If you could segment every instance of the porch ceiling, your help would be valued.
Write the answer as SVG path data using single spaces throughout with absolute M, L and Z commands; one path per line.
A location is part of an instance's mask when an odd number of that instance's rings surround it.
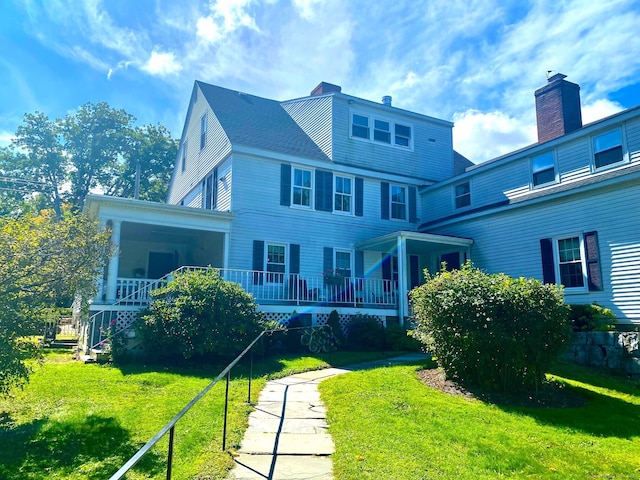
M 434 251 L 449 250 L 453 247 L 469 248 L 474 243 L 473 239 L 467 238 L 406 231 L 399 231 L 360 241 L 355 244 L 356 249 L 361 250 L 388 252 L 394 250 L 397 246 L 398 237 L 406 241 L 407 251 L 418 254 L 423 253 L 433 253 Z

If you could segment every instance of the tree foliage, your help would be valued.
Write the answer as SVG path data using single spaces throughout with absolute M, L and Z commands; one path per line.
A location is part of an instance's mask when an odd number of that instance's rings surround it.
M 75 294 L 86 299 L 95 295 L 95 270 L 105 262 L 110 250 L 108 233 L 99 231 L 96 223 L 85 216 L 65 216 L 59 220 L 51 211 L 38 215 L 27 215 L 17 218 L 6 217 L 0 218 L 0 306 L 0 393 L 5 393 L 15 385 L 19 385 L 28 379 L 29 373 L 25 360 L 37 355 L 37 346 L 27 337 L 42 332 L 42 322 L 54 306 L 69 306 Z
M 135 194 L 136 172 L 139 165 L 140 177 L 139 198 L 152 201 L 164 201 L 177 151 L 177 141 L 171 138 L 170 132 L 161 125 L 134 126 L 135 118 L 124 110 L 112 108 L 105 101 L 96 104 L 86 103 L 75 112 L 62 119 L 51 120 L 42 112 L 29 113 L 24 116 L 23 122 L 17 129 L 12 145 L 13 149 L 0 152 L 0 192 L 14 192 L 3 196 L 12 199 L 31 199 L 34 192 L 38 192 L 51 208 L 60 216 L 64 203 L 70 203 L 75 210 L 81 210 L 87 194 L 95 189 L 110 195 L 133 198 Z
M 171 358 L 179 355 L 186 359 L 196 356 L 203 357 L 232 356 L 240 352 L 264 329 L 265 323 L 253 297 L 241 288 L 239 284 L 223 280 L 218 271 L 214 269 L 180 272 L 164 287 L 151 292 L 153 298 L 148 311 L 142 312 L 136 324 L 136 329 L 142 339 L 144 349 L 149 354 L 158 358 Z
M 561 288 L 554 285 L 546 285 L 535 279 L 513 278 L 503 274 L 487 275 L 467 262 L 462 269 L 449 272 L 444 270 L 433 276 L 426 273 L 427 283 L 413 290 L 411 294 L 417 326 L 414 332 L 436 358 L 438 364 L 449 377 L 492 390 L 513 391 L 537 387 L 544 378 L 545 372 L 561 352 L 570 335 L 570 328 Z

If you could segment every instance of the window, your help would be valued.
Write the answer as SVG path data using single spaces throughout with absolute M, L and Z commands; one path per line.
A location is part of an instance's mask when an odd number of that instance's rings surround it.
M 362 115 L 354 114 L 352 116 L 352 136 L 367 139 L 369 139 L 369 121 L 368 117 Z
M 584 256 L 582 252 L 582 241 L 581 236 L 575 236 L 566 238 L 558 238 L 556 244 L 558 256 L 557 270 L 560 283 L 567 288 L 583 288 L 585 285 L 585 270 L 583 262 Z
M 595 137 L 593 138 L 594 160 L 595 168 L 599 168 L 623 161 L 623 153 L 621 137 L 621 131 L 616 129 Z
M 283 283 L 286 270 L 285 253 L 286 249 L 285 245 L 277 244 L 267 244 L 266 266 L 265 270 L 266 272 L 266 283 Z
M 374 140 L 385 143 L 390 144 L 391 142 L 390 123 L 386 121 L 379 120 L 375 119 L 374 122 Z
M 335 273 L 341 275 L 344 277 L 352 278 L 352 274 L 351 251 L 341 250 L 335 249 Z
M 334 207 L 334 211 L 345 213 L 352 213 L 352 206 L 353 204 L 352 199 L 353 195 L 352 190 L 352 179 L 348 177 L 342 177 L 336 175 L 335 178 Z
M 407 202 L 406 199 L 406 188 L 401 186 L 391 185 L 391 218 L 404 220 L 407 218 L 406 213 Z
M 556 181 L 556 170 L 554 153 L 550 151 L 532 158 L 531 162 L 532 180 L 532 184 L 534 187 L 554 182 Z
M 217 174 L 217 170 L 215 170 L 203 180 L 202 185 L 202 208 L 207 209 L 215 209 L 216 207 Z
M 471 205 L 470 188 L 470 182 L 465 182 L 455 186 L 455 208 L 457 209 L 465 207 Z
M 292 200 L 293 205 L 311 208 L 312 188 L 312 172 L 309 170 L 294 168 L 293 171 L 293 202 Z
M 406 147 L 411 147 L 411 128 L 412 127 L 398 124 L 395 124 L 395 145 Z
M 183 173 L 186 169 L 187 153 L 187 140 L 185 140 L 182 145 L 181 156 L 181 170 Z
M 205 147 L 206 143 L 207 121 L 207 114 L 205 113 L 201 118 L 201 125 L 200 144 L 200 148 L 201 150 Z

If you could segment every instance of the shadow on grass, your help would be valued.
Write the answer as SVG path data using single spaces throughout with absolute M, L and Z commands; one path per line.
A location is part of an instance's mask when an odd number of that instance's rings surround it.
M 41 479 L 53 477 L 64 478 L 74 475 L 78 478 L 97 479 L 108 478 L 120 468 L 143 444 L 132 441 L 128 431 L 122 428 L 116 419 L 92 415 L 76 422 L 71 421 L 57 422 L 50 419 L 39 419 L 27 424 L 16 425 L 8 415 L 0 416 L 0 478 L 9 480 L 26 478 Z M 166 470 L 166 458 L 151 451 L 135 468 L 149 475 L 156 475 Z
M 584 432 L 589 434 L 608 437 L 625 438 L 637 437 L 640 427 L 640 405 L 632 403 L 616 396 L 615 392 L 631 395 L 640 400 L 640 390 L 637 385 L 627 379 L 610 376 L 572 364 L 562 364 L 553 369 L 552 373 L 563 379 L 571 380 L 595 387 L 600 387 L 611 390 L 611 394 L 596 392 L 592 388 L 570 385 L 566 386 L 567 390 L 583 395 L 588 401 L 586 405 L 576 408 L 531 408 L 501 407 L 506 411 L 519 413 L 533 418 L 540 423 L 563 427 Z

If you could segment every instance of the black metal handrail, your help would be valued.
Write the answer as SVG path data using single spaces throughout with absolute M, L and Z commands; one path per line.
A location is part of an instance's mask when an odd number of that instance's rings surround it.
M 218 376 L 197 395 L 177 414 L 152 438 L 115 473 L 110 478 L 110 480 L 119 480 L 139 462 L 161 438 L 169 432 L 169 439 L 166 476 L 167 480 L 171 480 L 173 449 L 175 426 L 180 419 L 207 393 L 224 377 L 226 377 L 225 402 L 224 411 L 222 451 L 226 450 L 226 438 L 229 388 L 231 370 L 254 346 L 265 334 L 271 334 L 277 332 L 281 332 L 298 329 L 297 327 L 292 329 L 276 329 L 263 331 L 230 363 L 222 370 Z M 250 403 L 251 393 L 251 383 L 253 372 L 253 356 L 251 356 L 250 372 L 248 382 L 248 394 L 247 403 Z M 320 326 L 306 327 L 299 328 L 327 328 L 328 324 Z

